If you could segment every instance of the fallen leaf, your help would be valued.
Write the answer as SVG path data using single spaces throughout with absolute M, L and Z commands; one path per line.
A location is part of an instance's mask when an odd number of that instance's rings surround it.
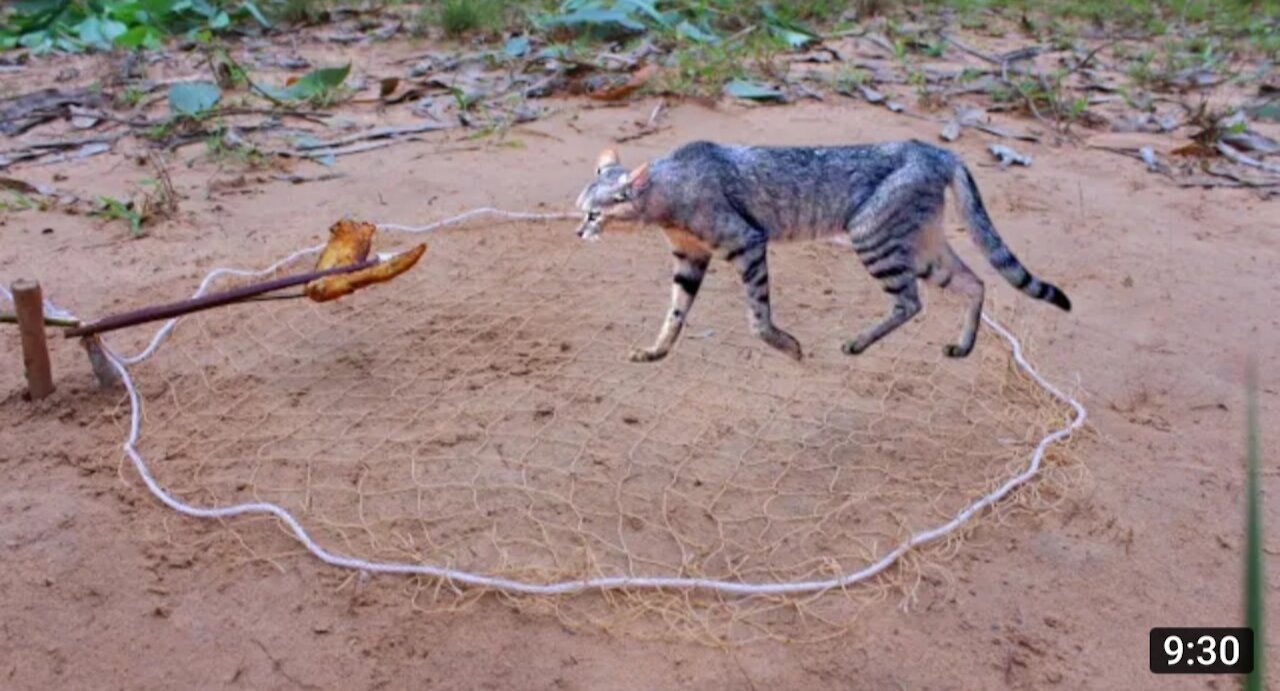
M 219 102 L 222 92 L 218 85 L 208 82 L 175 83 L 168 91 L 168 100 L 171 113 L 178 115 L 194 116 L 209 110 Z
M 748 100 L 768 102 L 784 102 L 786 98 L 782 91 L 775 88 L 744 80 L 736 79 L 726 84 L 724 90 L 732 97 Z
M 379 89 L 379 98 L 385 100 L 395 92 L 401 81 L 399 77 L 389 77 L 380 80 Z
M 587 94 L 590 98 L 602 101 L 617 101 L 625 98 L 641 88 L 651 78 L 658 73 L 659 69 L 657 65 L 648 65 L 633 73 L 628 81 L 618 86 Z
M 504 51 L 508 57 L 516 58 L 523 57 L 527 54 L 530 48 L 530 39 L 526 36 L 516 36 L 507 40 L 504 46 Z

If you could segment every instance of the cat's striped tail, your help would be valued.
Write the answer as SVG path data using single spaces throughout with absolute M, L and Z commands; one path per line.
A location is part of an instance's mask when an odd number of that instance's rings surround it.
M 998 234 L 985 208 L 979 191 L 967 168 L 958 158 L 954 158 L 954 166 L 951 186 L 959 204 L 960 210 L 971 237 L 980 248 L 997 271 L 1012 285 L 1024 293 L 1034 298 L 1047 301 L 1066 311 L 1071 311 L 1071 302 L 1065 293 L 1055 285 L 1041 280 L 1032 275 L 1013 254 Z

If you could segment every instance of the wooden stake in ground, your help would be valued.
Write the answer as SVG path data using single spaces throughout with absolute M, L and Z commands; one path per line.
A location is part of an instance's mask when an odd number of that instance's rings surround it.
M 48 350 L 44 319 L 42 293 L 39 282 L 22 279 L 14 282 L 11 287 L 20 335 L 29 394 L 31 400 L 38 400 L 46 397 L 54 391 L 50 359 Z

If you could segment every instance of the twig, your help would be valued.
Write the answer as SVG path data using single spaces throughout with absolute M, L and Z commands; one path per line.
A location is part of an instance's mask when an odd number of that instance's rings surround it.
M 868 29 L 864 28 L 855 28 L 824 34 L 819 37 L 824 40 L 828 40 L 840 38 L 855 37 L 860 37 L 864 35 Z
M 453 128 L 457 125 L 452 124 L 432 123 L 406 127 L 395 127 L 377 128 L 353 135 L 329 141 L 299 144 L 296 148 L 303 151 L 338 147 L 348 144 L 373 139 L 394 138 L 408 135 Z
M 113 144 L 125 135 L 121 133 L 116 135 L 95 136 L 72 139 L 35 142 L 28 143 L 22 148 L 4 151 L 0 151 L 0 155 L 8 155 L 40 150 L 51 150 L 76 148 L 87 144 L 102 143 Z
M 395 141 L 375 141 L 343 147 L 310 150 L 295 152 L 280 152 L 287 156 L 291 155 L 303 158 L 322 158 L 330 156 L 339 156 L 365 152 L 388 147 L 393 145 Z
M 1074 73 L 1086 68 L 1087 66 L 1099 52 L 1106 48 L 1113 46 L 1119 41 L 1111 40 L 1103 43 L 1093 49 L 1078 63 L 1068 73 Z
M 1036 143 L 1040 142 L 1040 137 L 1036 135 L 1028 133 L 1018 133 L 1010 132 L 996 126 L 978 122 L 978 123 L 965 124 L 965 126 L 985 132 L 992 135 L 1004 138 L 1009 138 Z
M 945 33 L 941 33 L 940 36 L 944 42 L 948 43 L 965 53 L 994 65 L 1003 66 L 1005 62 L 999 58 L 970 47 L 958 41 Z
M 1224 188 L 1267 189 L 1280 187 L 1280 181 L 1269 182 L 1249 181 L 1217 174 L 1212 174 L 1223 179 L 1219 181 L 1202 178 L 1195 178 L 1176 181 L 1179 187 L 1214 188 Z
M 284 108 L 226 108 L 213 111 L 211 115 L 217 116 L 236 115 L 264 115 L 294 117 L 319 124 L 328 124 L 322 119 L 335 117 L 335 114 L 316 111 L 307 111 Z
M 670 127 L 647 127 L 630 134 L 615 137 L 614 141 L 617 143 L 625 143 L 633 141 L 655 134 L 668 130 Z
M 878 34 L 866 33 L 857 36 L 862 40 L 868 41 L 891 55 L 895 53 L 895 47 L 884 38 Z
M 327 173 L 315 176 L 309 176 L 297 174 L 290 174 L 286 175 L 282 174 L 273 175 L 272 178 L 277 181 L 288 182 L 292 184 L 300 184 L 312 182 L 321 182 L 345 177 L 344 173 Z
M 656 121 L 661 114 L 665 105 L 665 101 L 660 101 L 653 110 L 645 126 L 647 128 L 653 128 Z
M 1100 145 L 1087 145 L 1088 148 L 1120 155 L 1142 161 L 1149 172 L 1159 173 L 1171 179 L 1175 177 L 1169 165 L 1162 162 L 1157 159 L 1153 150 L 1148 147 L 1136 148 Z
M 1280 166 L 1259 160 L 1246 155 L 1225 142 L 1219 141 L 1215 143 L 1217 150 L 1229 159 L 1239 164 L 1257 168 L 1271 173 L 1280 174 Z

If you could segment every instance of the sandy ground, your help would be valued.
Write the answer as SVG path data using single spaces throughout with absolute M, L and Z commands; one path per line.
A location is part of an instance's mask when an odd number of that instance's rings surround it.
M 1147 670 L 1147 632 L 1154 626 L 1233 625 L 1241 616 L 1243 364 L 1252 355 L 1264 373 L 1260 395 L 1264 452 L 1273 454 L 1280 415 L 1280 340 L 1277 205 L 1246 192 L 1175 189 L 1124 157 L 1076 148 L 1022 145 L 1037 157 L 1031 169 L 986 166 L 985 141 L 971 132 L 953 146 L 971 162 L 1002 234 L 1030 267 L 1067 289 L 1076 305 L 1071 315 L 1020 305 L 1019 326 L 1034 337 L 1033 357 L 1052 380 L 1078 386 L 1093 423 L 1072 453 L 1089 475 L 1057 510 L 979 527 L 950 566 L 955 582 L 921 584 L 918 606 L 904 613 L 893 599 L 868 606 L 849 635 L 811 645 L 758 644 L 725 650 L 576 631 L 492 597 L 458 614 L 424 614 L 406 606 L 403 579 L 378 577 L 354 589 L 344 573 L 300 556 L 266 562 L 227 557 L 224 528 L 181 518 L 156 503 L 120 458 L 120 398 L 96 391 L 78 350 L 54 339 L 60 390 L 46 402 L 23 401 L 15 334 L 0 335 L 0 533 L 0 686 L 7 688 L 432 688 L 447 689 L 860 688 L 919 689 L 1062 688 L 1231 688 L 1230 679 L 1154 677 Z M 241 187 L 213 184 L 243 173 L 202 162 L 173 172 L 183 198 L 181 216 L 134 240 L 120 223 L 31 211 L 6 216 L 1 227 L 0 279 L 37 275 L 51 298 L 81 315 L 95 315 L 184 295 L 211 267 L 257 265 L 313 242 L 341 215 L 416 224 L 482 205 L 524 210 L 561 210 L 575 196 L 601 147 L 655 105 L 642 101 L 623 108 L 588 109 L 565 101 L 560 114 L 512 131 L 521 146 L 467 147 L 433 138 L 339 161 L 343 179 L 294 186 L 266 178 Z M 780 108 L 672 108 L 667 131 L 621 147 L 625 159 L 640 160 L 697 137 L 756 143 L 830 143 L 906 138 L 936 139 L 935 127 L 845 100 Z M 124 154 L 22 171 L 23 178 L 89 193 L 120 192 L 148 172 Z M 1276 465 L 1264 460 L 1268 555 L 1277 553 Z M 1018 304 L 1010 289 L 975 260 L 1001 305 Z M 658 280 L 625 289 L 652 293 L 658 311 L 667 288 Z M 664 243 L 655 231 L 643 247 L 661 261 Z M 1280 563 L 1269 558 L 1269 590 L 1275 602 Z M 566 226 L 561 236 L 537 243 L 577 243 Z M 1271 616 L 1270 641 L 1280 641 L 1280 624 Z M 1280 667 L 1274 643 L 1267 654 L 1273 671 Z M 121 350 L 131 350 L 138 337 L 121 336 Z M 605 293 L 601 310 L 618 301 Z

